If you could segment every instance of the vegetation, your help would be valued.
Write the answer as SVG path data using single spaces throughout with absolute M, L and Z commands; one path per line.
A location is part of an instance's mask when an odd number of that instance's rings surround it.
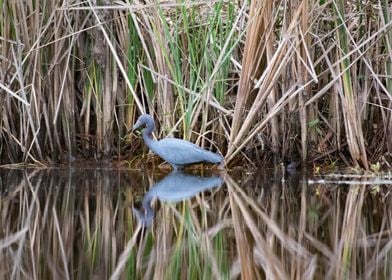
M 337 160 L 349 165 L 367 168 L 378 161 L 387 166 L 392 160 L 392 38 L 391 4 L 387 0 L 375 1 L 312 0 L 282 1 L 263 0 L 241 1 L 188 1 L 139 3 L 124 1 L 16 1 L 0 0 L 0 85 L 1 127 L 0 164 L 27 162 L 54 162 L 73 158 L 118 158 L 131 157 L 138 153 L 137 139 L 126 134 L 139 113 L 149 111 L 159 122 L 158 137 L 171 136 L 183 137 L 224 154 L 228 166 L 241 161 L 258 165 L 266 162 L 298 159 L 331 163 Z
M 271 174 L 244 177 L 241 184 L 234 178 L 226 176 L 226 186 L 199 194 L 189 200 L 175 204 L 157 201 L 152 204 L 155 213 L 152 227 L 142 228 L 132 216 L 132 207 L 139 207 L 146 187 L 158 178 L 139 172 L 100 170 L 51 170 L 40 171 L 2 170 L 0 184 L 0 276 L 5 279 L 84 279 L 92 277 L 110 279 L 252 279 L 324 279 L 387 278 L 391 273 L 391 203 L 390 188 L 382 185 L 367 187 L 354 184 L 347 186 L 313 184 L 309 186 L 304 178 L 292 177 L 282 181 L 276 173 L 276 181 L 271 182 Z

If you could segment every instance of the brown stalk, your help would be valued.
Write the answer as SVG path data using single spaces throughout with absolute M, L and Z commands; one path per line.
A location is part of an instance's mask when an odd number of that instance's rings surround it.
M 235 103 L 233 119 L 231 128 L 230 141 L 230 146 L 232 146 L 240 127 L 242 116 L 246 109 L 251 89 L 251 84 L 253 79 L 254 63 L 254 57 L 261 57 L 258 55 L 259 49 L 259 42 L 261 38 L 259 37 L 263 32 L 264 27 L 262 17 L 262 11 L 264 7 L 261 1 L 251 1 L 249 20 L 247 30 L 247 34 L 245 44 L 241 73 L 239 83 L 238 91 Z
M 134 90 L 132 85 L 130 83 L 123 65 L 120 60 L 114 47 L 106 31 L 103 27 L 102 22 L 91 2 L 92 1 L 88 1 L 88 2 L 96 20 L 104 37 L 106 43 L 109 49 L 111 54 L 115 60 L 116 64 L 120 71 L 124 80 L 129 88 L 137 105 L 138 109 L 142 112 L 144 111 L 142 104 L 139 99 Z
M 161 8 L 156 7 L 151 18 L 151 22 L 148 22 L 148 26 L 151 27 L 152 34 L 149 36 L 154 49 L 154 54 L 156 58 L 156 71 L 165 77 L 170 78 L 172 77 L 171 72 L 169 68 L 168 61 L 169 60 L 171 64 L 173 63 L 169 52 L 169 46 L 164 33 L 164 24 L 159 14 L 159 9 Z M 174 124 L 174 117 L 175 111 L 173 86 L 164 79 L 157 77 L 157 99 L 158 111 L 162 119 L 163 131 L 169 130 Z M 174 134 L 168 134 L 172 136 Z
M 231 142 L 226 157 L 226 162 L 229 163 L 232 159 L 234 153 L 238 153 L 238 147 L 240 142 L 247 136 L 251 126 L 259 115 L 260 110 L 265 104 L 270 93 L 289 60 L 290 60 L 294 49 L 297 45 L 289 44 L 292 40 L 290 37 L 294 31 L 298 19 L 302 11 L 300 5 L 294 16 L 286 33 L 279 45 L 270 63 L 263 72 L 261 76 L 255 84 L 255 88 L 258 88 L 257 94 L 248 113 L 247 113 L 240 129 L 233 134 L 233 129 L 239 120 L 236 120 L 240 113 L 238 111 L 234 113 L 233 120 L 233 124 L 231 134 Z M 236 103 L 235 110 L 237 109 L 237 104 L 243 108 L 243 104 Z M 257 37 L 258 33 L 248 36 Z M 247 68 L 243 66 L 242 72 Z M 236 102 L 240 102 L 241 96 Z M 253 53 L 253 56 L 259 56 Z M 258 41 L 254 43 L 260 43 Z M 244 59 L 246 57 L 244 53 Z M 241 84 L 241 78 L 240 80 L 240 86 Z
M 299 84 L 303 85 L 307 84 L 309 80 L 308 73 L 306 69 L 304 61 L 307 61 L 307 57 L 306 53 L 309 40 L 309 37 L 307 32 L 309 18 L 308 9 L 308 1 L 303 1 L 301 14 L 300 35 L 304 34 L 302 39 L 302 43 L 299 47 L 300 49 L 300 53 L 297 57 L 297 63 Z M 308 153 L 307 149 L 308 145 L 308 120 L 307 111 L 305 105 L 305 98 L 310 96 L 311 87 L 309 85 L 304 88 L 304 91 L 298 94 L 298 101 L 300 121 L 301 140 L 302 156 L 301 158 L 303 162 L 306 162 Z M 313 110 L 310 108 L 308 109 L 311 119 L 314 115 Z M 314 140 L 315 136 L 314 134 L 310 140 Z

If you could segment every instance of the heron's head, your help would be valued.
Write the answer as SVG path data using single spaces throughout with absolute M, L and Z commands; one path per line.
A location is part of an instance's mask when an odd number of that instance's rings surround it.
M 151 116 L 147 114 L 140 115 L 136 122 L 132 128 L 129 132 L 131 132 L 137 130 L 141 128 L 147 127 L 151 129 L 151 130 L 155 128 L 154 122 Z

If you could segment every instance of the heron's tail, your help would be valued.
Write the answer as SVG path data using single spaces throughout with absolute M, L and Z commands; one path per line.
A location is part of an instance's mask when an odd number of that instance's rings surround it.
M 223 160 L 223 156 L 219 154 L 213 152 L 207 151 L 206 152 L 206 161 L 207 161 L 211 163 L 221 163 Z

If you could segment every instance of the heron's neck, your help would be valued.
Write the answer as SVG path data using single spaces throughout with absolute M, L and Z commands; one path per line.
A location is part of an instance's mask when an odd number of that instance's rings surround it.
M 155 129 L 155 124 L 153 120 L 151 118 L 147 123 L 145 128 L 143 132 L 143 138 L 146 144 L 151 150 L 155 152 L 154 146 L 154 142 L 155 142 L 153 138 L 152 133 Z
M 152 131 L 147 129 L 145 129 L 145 131 L 143 133 L 143 138 L 145 143 L 150 149 L 154 151 L 153 147 L 153 143 L 155 142 L 152 135 Z

